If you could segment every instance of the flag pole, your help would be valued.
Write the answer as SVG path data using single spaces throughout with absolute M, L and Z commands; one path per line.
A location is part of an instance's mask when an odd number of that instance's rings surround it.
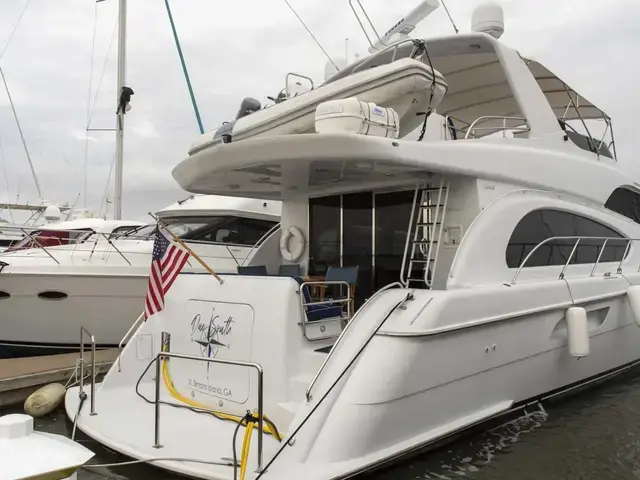
M 209 272 L 220 284 L 224 284 L 224 280 L 207 264 L 191 249 L 178 237 L 161 222 L 160 219 L 150 212 L 147 213 L 156 221 L 158 225 L 171 235 L 172 239 L 177 243 L 183 248 L 189 252 L 191 256 L 201 264 L 203 268 Z

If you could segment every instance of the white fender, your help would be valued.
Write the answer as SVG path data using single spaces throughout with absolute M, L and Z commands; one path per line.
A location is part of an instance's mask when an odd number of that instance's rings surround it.
M 57 383 L 51 383 L 40 388 L 30 395 L 26 400 L 24 404 L 24 409 L 26 413 L 36 418 L 47 415 L 58 407 L 64 398 L 66 390 L 63 384 Z
M 565 316 L 567 324 L 569 352 L 575 358 L 587 357 L 590 352 L 590 341 L 586 310 L 582 307 L 571 307 L 566 310 Z
M 290 262 L 297 262 L 304 254 L 306 246 L 306 239 L 302 230 L 296 226 L 289 226 L 282 234 L 280 240 L 280 251 L 283 258 Z
M 627 290 L 627 294 L 632 313 L 632 318 L 636 325 L 640 327 L 640 285 L 632 285 Z

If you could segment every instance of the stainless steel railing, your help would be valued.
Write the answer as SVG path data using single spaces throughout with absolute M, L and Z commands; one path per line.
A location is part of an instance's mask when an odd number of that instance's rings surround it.
M 61 264 L 63 259 L 59 255 L 67 255 L 75 259 L 75 255 L 86 254 L 90 260 L 95 255 L 100 255 L 104 257 L 114 252 L 118 255 L 130 266 L 134 265 L 136 255 L 149 258 L 154 238 L 147 235 L 138 236 L 131 234 L 88 231 L 82 231 L 83 235 L 73 238 L 58 238 L 52 235 L 39 236 L 37 232 L 44 229 L 36 230 L 12 226 L 10 227 L 3 227 L 3 231 L 11 229 L 22 232 L 26 238 L 30 239 L 30 244 L 17 250 L 0 252 L 15 258 L 25 256 L 33 257 L 34 250 L 41 251 L 57 264 Z M 248 262 L 255 251 L 271 234 L 279 228 L 279 224 L 276 224 L 253 245 L 206 241 L 189 239 L 184 241 L 188 245 L 215 245 L 225 247 L 230 256 L 216 255 L 207 255 L 207 258 L 232 259 L 239 265 L 243 265 Z M 115 244 L 116 239 L 119 242 L 129 241 L 148 242 L 150 246 L 149 251 L 129 251 L 123 248 L 129 244 L 125 243 Z M 238 258 L 230 251 L 234 248 L 247 248 L 249 252 Z M 79 230 L 57 229 L 51 232 L 58 232 L 78 234 Z M 52 245 L 44 245 L 46 239 L 51 239 L 56 243 Z
M 493 133 L 502 132 L 504 138 L 506 138 L 506 131 L 523 132 L 529 131 L 526 118 L 522 117 L 500 116 L 482 116 L 473 121 L 466 132 L 465 139 L 471 138 L 475 138 L 475 131 L 490 131 Z M 491 126 L 487 127 L 478 127 L 477 124 L 495 120 L 502 121 L 502 127 Z M 507 121 L 523 122 L 526 125 L 507 126 Z
M 504 116 L 481 116 L 476 119 L 470 124 L 452 116 L 446 115 L 443 121 L 443 128 L 445 132 L 445 139 L 448 131 L 450 136 L 452 132 L 462 135 L 457 138 L 471 139 L 476 138 L 475 133 L 481 131 L 491 133 L 489 134 L 501 132 L 504 139 L 506 137 L 506 132 L 511 131 L 518 133 L 529 131 L 529 129 L 526 118 L 522 117 Z M 501 121 L 503 125 L 495 125 L 480 127 L 477 125 L 490 121 Z M 519 125 L 508 125 L 513 122 L 519 122 Z M 463 125 L 460 127 L 455 125 Z
M 313 282 L 305 282 L 300 285 L 300 297 L 303 313 L 303 317 L 302 324 L 304 337 L 308 340 L 306 329 L 308 324 L 314 324 L 320 322 L 334 320 L 338 319 L 342 321 L 349 321 L 353 313 L 352 310 L 352 304 L 351 289 L 349 283 L 345 281 L 315 281 Z M 303 289 L 311 287 L 322 287 L 333 286 L 335 285 L 339 285 L 347 288 L 347 296 L 336 299 L 327 300 L 306 302 Z M 340 315 L 340 316 L 329 317 L 325 319 L 313 321 L 308 320 L 306 313 L 309 306 L 335 306 L 347 304 L 347 316 Z M 319 338 L 314 339 L 319 341 Z
M 91 410 L 90 415 L 96 415 L 95 408 L 95 379 L 96 375 L 95 360 L 95 351 L 96 347 L 95 336 L 83 327 L 80 327 L 80 371 L 79 390 L 79 394 L 82 395 L 84 390 L 84 368 L 85 364 L 84 355 L 84 342 L 85 336 L 88 336 L 91 342 L 91 398 L 90 402 L 91 406 Z
M 211 358 L 167 352 L 159 352 L 156 357 L 155 388 L 155 396 L 154 437 L 155 443 L 154 448 L 161 448 L 160 439 L 160 431 L 159 427 L 160 421 L 160 405 L 161 365 L 162 358 L 176 358 L 188 360 L 247 367 L 256 370 L 258 375 L 258 400 L 257 412 L 258 418 L 258 429 L 259 433 L 258 440 L 258 470 L 262 469 L 263 453 L 263 420 L 264 416 L 263 395 L 263 367 L 258 363 Z
M 640 240 L 634 238 L 612 237 L 563 236 L 551 237 L 544 240 L 537 244 L 526 256 L 519 266 L 511 282 L 512 285 L 515 284 L 523 269 L 535 253 L 542 247 L 548 245 L 552 242 L 573 242 L 563 246 L 572 246 L 571 252 L 563 266 L 558 278 L 563 279 L 568 268 L 581 242 L 591 241 L 602 242 L 602 246 L 595 262 L 590 262 L 580 265 L 588 265 L 594 263 L 589 276 L 594 276 L 597 268 L 601 261 L 603 253 L 608 243 L 619 242 L 624 242 L 625 248 L 623 255 L 618 263 L 617 274 L 622 273 L 622 264 L 628 253 L 632 242 Z M 640 273 L 640 264 L 638 270 Z

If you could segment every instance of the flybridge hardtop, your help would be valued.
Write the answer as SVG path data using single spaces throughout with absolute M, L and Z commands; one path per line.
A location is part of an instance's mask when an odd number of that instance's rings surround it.
M 288 134 L 308 133 L 314 131 L 314 117 L 317 108 L 321 103 L 333 100 L 354 97 L 363 102 L 370 102 L 380 106 L 392 108 L 400 116 L 399 136 L 403 136 L 412 131 L 425 120 L 423 114 L 437 107 L 447 90 L 447 85 L 442 75 L 429 64 L 422 43 L 412 44 L 407 57 L 373 67 L 365 60 L 353 66 L 352 72 L 348 77 L 330 80 L 324 84 L 299 95 L 284 96 L 278 103 L 267 108 L 261 109 L 259 103 L 244 101 L 235 121 L 228 123 L 213 133 L 204 134 L 191 148 L 190 155 L 213 145 L 251 138 Z
M 267 199 L 280 200 L 287 191 L 281 187 L 288 181 L 293 192 L 305 191 L 314 196 L 338 189 L 357 189 L 358 182 L 365 180 L 382 184 L 398 184 L 425 175 L 433 168 L 453 172 L 462 169 L 494 179 L 539 188 L 552 187 L 566 193 L 596 201 L 605 201 L 614 186 L 633 182 L 624 171 L 616 167 L 611 119 L 604 111 L 578 93 L 541 63 L 521 57 L 518 52 L 485 33 L 476 32 L 424 40 L 431 65 L 446 78 L 447 92 L 437 106 L 437 113 L 443 118 L 442 136 L 455 142 L 429 143 L 430 155 L 425 154 L 425 145 L 411 141 L 396 142 L 364 135 L 324 134 L 264 136 L 230 144 L 218 144 L 191 151 L 190 156 L 174 168 L 173 175 L 181 187 L 194 192 L 227 195 L 253 195 Z M 398 62 L 410 55 L 416 45 L 406 40 L 358 63 L 372 69 Z M 598 120 L 603 126 L 602 136 L 582 135 L 569 125 Z M 481 149 L 487 161 L 481 162 L 475 157 L 463 156 L 451 161 L 452 150 L 466 152 L 468 148 Z M 537 167 L 532 171 L 513 168 L 515 153 L 521 161 L 530 156 Z M 327 85 L 348 79 L 357 65 L 348 67 L 331 77 Z M 588 186 L 564 181 L 577 169 L 582 170 Z M 545 157 L 528 148 L 534 145 L 545 150 Z M 295 172 L 295 179 L 286 179 L 287 172 Z M 300 178 L 298 169 L 304 167 L 306 175 Z M 601 162 L 593 166 L 594 153 Z M 592 168 L 583 170 L 583 162 Z M 498 138 L 508 133 L 508 138 Z

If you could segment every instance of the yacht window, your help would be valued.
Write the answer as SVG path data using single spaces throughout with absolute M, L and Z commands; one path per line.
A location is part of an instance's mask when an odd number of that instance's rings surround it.
M 309 275 L 325 275 L 329 266 L 341 266 L 340 252 L 341 236 L 341 219 L 340 215 L 341 205 L 341 196 L 329 196 L 331 197 L 315 198 L 309 200 Z
M 127 226 L 121 226 L 114 229 L 110 235 L 109 238 L 114 238 L 119 237 L 127 233 L 131 233 L 138 230 L 138 227 L 131 225 Z
M 256 245 L 261 238 L 275 225 L 275 222 L 255 219 L 242 219 L 242 243 L 246 245 Z
M 605 204 L 605 208 L 607 208 L 631 219 L 636 223 L 640 223 L 640 194 L 623 187 L 619 187 L 610 196 Z
M 186 240 L 210 243 L 222 243 L 241 244 L 241 235 L 240 237 L 241 228 L 240 219 L 233 217 L 218 217 L 213 219 L 209 218 L 207 223 L 203 225 L 190 220 L 190 223 L 183 223 L 182 226 L 189 226 L 190 230 L 179 236 Z M 199 228 L 192 228 L 199 224 Z
M 197 220 L 199 219 L 190 219 L 186 221 L 176 221 L 168 220 L 163 222 L 172 233 L 181 238 L 191 238 L 191 235 L 206 229 L 218 219 L 213 220 L 209 219 Z
M 506 252 L 506 260 L 509 268 L 518 268 L 533 249 L 546 239 L 554 237 L 575 237 L 570 239 L 553 240 L 537 249 L 527 261 L 525 267 L 534 267 L 566 264 L 576 241 L 576 237 L 589 237 L 624 238 L 621 234 L 602 224 L 582 216 L 566 212 L 554 210 L 537 210 L 527 214 L 518 224 L 512 234 Z M 596 262 L 603 246 L 604 240 L 591 240 L 581 239 L 571 261 L 571 264 L 588 264 Z M 618 262 L 622 259 L 626 249 L 627 240 L 608 240 L 605 249 L 600 258 L 600 262 Z
M 122 239 L 141 240 L 153 240 L 157 232 L 157 225 L 153 224 L 151 225 L 146 225 L 134 228 L 129 230 L 124 233 L 116 235 Z
M 87 228 L 85 229 L 81 229 L 73 230 L 69 232 L 69 243 L 80 243 L 84 241 L 96 232 L 93 229 Z

